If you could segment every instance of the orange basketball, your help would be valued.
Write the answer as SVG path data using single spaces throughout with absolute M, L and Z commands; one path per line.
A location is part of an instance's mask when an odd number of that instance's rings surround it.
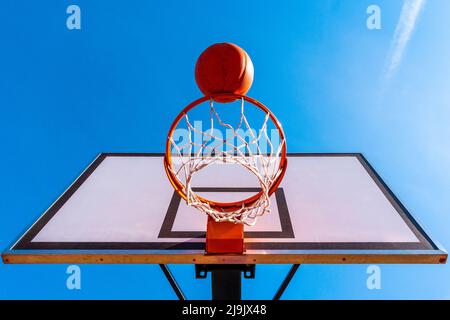
M 208 97 L 220 94 L 225 94 L 229 93 L 245 95 L 251 87 L 253 80 L 254 70 L 252 62 L 247 53 L 237 45 L 229 43 L 217 43 L 207 48 L 200 56 L 197 61 L 195 68 L 195 79 L 200 90 Z M 216 98 L 214 100 L 220 102 L 228 102 L 231 100 Z

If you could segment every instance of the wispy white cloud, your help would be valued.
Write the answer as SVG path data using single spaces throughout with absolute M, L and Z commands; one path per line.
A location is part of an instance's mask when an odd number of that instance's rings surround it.
M 384 73 L 385 79 L 389 81 L 396 73 L 401 63 L 409 41 L 413 33 L 419 16 L 425 4 L 426 0 L 404 0 L 399 20 L 397 24 L 391 44 L 390 52 L 387 61 Z

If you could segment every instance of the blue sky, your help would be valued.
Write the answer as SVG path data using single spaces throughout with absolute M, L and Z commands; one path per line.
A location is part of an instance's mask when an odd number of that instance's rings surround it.
M 450 248 L 450 169 L 450 40 L 450 2 L 446 0 L 423 1 L 416 19 L 409 10 L 402 16 L 403 0 L 366 0 L 274 1 L 60 1 L 51 4 L 41 1 L 7 1 L 0 3 L 0 118 L 2 182 L 0 186 L 0 246 L 4 248 L 49 205 L 99 152 L 162 152 L 168 127 L 180 108 L 201 95 L 194 82 L 193 70 L 196 59 L 203 49 L 214 42 L 234 42 L 247 50 L 255 65 L 255 80 L 249 94 L 267 104 L 282 122 L 288 139 L 290 152 L 362 152 L 404 204 L 445 247 Z M 0 298 L 175 298 L 158 267 L 151 265 L 82 265 L 83 283 L 81 291 L 67 291 L 65 265 L 0 265 Z M 382 290 L 366 289 L 366 265 L 308 265 L 300 268 L 284 298 L 295 299 L 381 299 L 450 298 L 450 269 L 449 265 L 382 265 Z M 289 266 L 258 266 L 256 280 L 244 280 L 244 298 L 270 298 L 287 271 Z M 209 280 L 194 280 L 192 266 L 171 266 L 189 298 L 210 298 Z M 66 28 L 66 8 L 71 4 L 79 4 L 82 14 L 82 29 L 70 31 Z M 371 3 L 381 7 L 382 30 L 368 30 L 366 9 Z M 415 25 L 411 33 L 406 26 L 397 27 L 399 21 Z M 389 68 L 395 56 L 395 68 Z

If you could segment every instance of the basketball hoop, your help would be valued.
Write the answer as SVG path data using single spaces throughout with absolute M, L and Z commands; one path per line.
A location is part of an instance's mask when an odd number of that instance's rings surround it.
M 222 94 L 211 97 L 204 97 L 195 101 L 183 109 L 173 122 L 168 135 L 164 163 L 167 174 L 171 183 L 180 196 L 191 206 L 209 215 L 217 222 L 230 222 L 248 225 L 254 225 L 257 217 L 270 212 L 270 196 L 278 187 L 284 175 L 287 164 L 286 153 L 286 143 L 284 134 L 281 124 L 269 109 L 257 100 L 243 95 L 235 94 Z M 207 199 L 194 192 L 192 184 L 193 176 L 200 171 L 211 165 L 224 163 L 240 165 L 256 176 L 261 190 L 257 193 L 243 200 L 225 203 Z M 239 99 L 241 103 L 240 118 L 237 126 L 235 127 L 223 122 L 214 106 L 214 102 L 217 98 L 230 101 Z M 210 119 L 211 127 L 205 131 L 200 131 L 193 126 L 189 119 L 189 111 L 206 101 L 210 102 Z M 245 115 L 245 102 L 260 109 L 266 115 L 258 134 L 255 136 Z M 183 119 L 189 132 L 189 142 L 181 145 L 176 143 L 173 136 L 175 130 Z M 267 131 L 267 125 L 269 120 L 275 125 L 279 136 L 279 143 L 276 147 L 271 143 Z M 224 139 L 213 134 L 214 126 L 216 122 L 233 133 L 232 138 L 228 137 Z M 191 140 L 191 131 L 202 135 L 206 141 L 200 145 Z M 245 127 L 252 135 L 249 142 L 244 139 L 237 133 Z M 261 146 L 262 141 L 268 145 L 268 151 L 263 153 Z M 207 146 L 206 142 L 210 143 L 212 139 L 216 143 L 211 146 Z M 193 152 L 196 146 L 198 151 Z

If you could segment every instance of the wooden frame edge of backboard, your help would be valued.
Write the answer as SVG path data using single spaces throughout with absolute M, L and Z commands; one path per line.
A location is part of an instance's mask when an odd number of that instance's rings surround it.
M 8 264 L 129 264 L 371 264 L 375 263 L 380 264 L 446 264 L 448 256 L 447 252 L 439 250 L 418 250 L 401 252 L 362 252 L 316 253 L 305 252 L 301 253 L 286 253 L 268 254 L 251 252 L 243 255 L 207 255 L 201 252 L 170 254 L 160 253 L 137 253 L 132 251 L 116 253 L 112 252 L 76 253 L 61 252 L 57 253 L 48 252 L 32 253 L 18 253 L 9 251 L 2 254 L 3 263 Z

